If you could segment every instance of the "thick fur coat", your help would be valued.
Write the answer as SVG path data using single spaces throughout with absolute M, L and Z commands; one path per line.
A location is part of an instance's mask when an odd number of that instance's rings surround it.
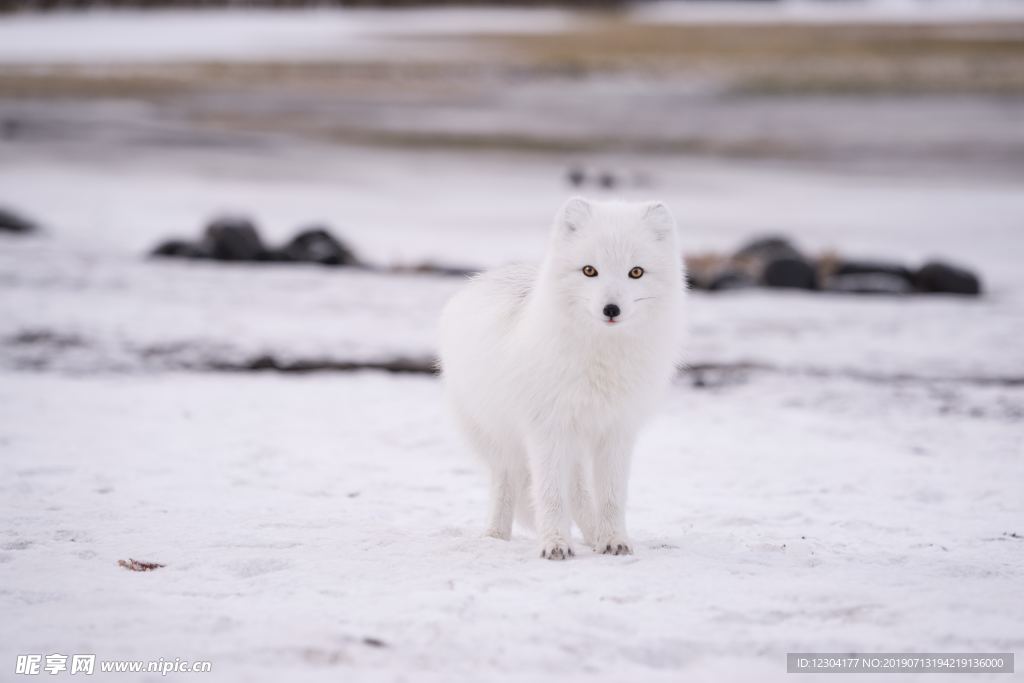
M 442 375 L 453 412 L 470 445 L 490 467 L 491 495 L 488 535 L 508 540 L 514 517 L 538 532 L 541 557 L 563 560 L 574 555 L 570 529 L 574 520 L 586 543 L 602 553 L 628 554 L 633 551 L 624 520 L 632 449 L 641 423 L 653 410 L 674 373 L 679 356 L 685 283 L 674 220 L 663 203 L 593 202 L 578 198 L 569 200 L 555 218 L 546 257 L 540 267 L 508 266 L 475 277 L 445 306 L 440 327 L 440 352 Z

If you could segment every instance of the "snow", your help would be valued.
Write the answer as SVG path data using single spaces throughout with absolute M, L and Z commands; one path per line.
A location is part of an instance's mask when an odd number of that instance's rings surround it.
M 231 62 L 259 60 L 314 61 L 372 57 L 376 59 L 437 59 L 446 54 L 436 40 L 417 45 L 413 39 L 456 33 L 477 35 L 513 31 L 527 34 L 560 30 L 570 24 L 570 14 L 553 9 L 466 8 L 419 10 L 389 10 L 358 8 L 335 8 L 263 10 L 257 9 L 157 10 L 92 10 L 80 12 L 16 14 L 0 18 L 0 63 L 18 64 L 47 63 L 168 63 L 205 60 Z
M 0 238 L 0 671 L 19 654 L 96 653 L 100 659 L 210 660 L 215 680 L 490 681 L 767 680 L 784 678 L 786 651 L 1006 652 L 1024 647 L 1024 497 L 1024 281 L 1020 171 L 987 168 L 695 160 L 668 155 L 577 155 L 372 149 L 221 132 L 207 138 L 140 102 L 2 102 L 3 113 L 38 126 L 38 136 L 0 143 L 0 202 L 42 222 L 40 235 Z M 984 297 L 863 297 L 794 292 L 750 291 L 690 296 L 689 373 L 680 376 L 638 445 L 629 514 L 636 555 L 606 558 L 581 547 L 571 563 L 541 562 L 531 536 L 518 530 L 510 543 L 482 538 L 488 482 L 448 422 L 436 378 L 365 372 L 298 375 L 212 371 L 268 354 L 287 361 L 366 361 L 433 356 L 436 314 L 461 278 L 288 265 L 199 263 L 144 258 L 161 238 L 199 236 L 205 221 L 222 212 L 250 214 L 269 243 L 281 243 L 302 226 L 325 221 L 371 263 L 486 266 L 540 258 L 550 217 L 569 192 L 564 176 L 569 163 L 619 172 L 626 198 L 662 198 L 677 215 L 686 252 L 729 252 L 757 233 L 786 233 L 806 250 L 918 264 L 936 256 L 976 269 L 985 283 Z M 6 16 L 0 19 L 0 62 L 354 58 L 388 46 L 389 14 L 318 10 L 304 13 L 164 13 L 166 37 L 135 30 L 155 16 L 128 12 Z M 448 30 L 489 31 L 541 16 L 540 31 L 565 19 L 558 12 L 455 10 L 416 21 L 417 39 Z M 130 558 L 167 565 L 150 573 L 131 573 L 116 564 Z M 925 122 L 916 125 L 925 144 L 944 136 Z M 968 106 L 963 121 L 984 129 Z M 414 39 L 393 56 L 413 55 Z
M 292 375 L 183 372 L 174 368 L 272 353 L 288 358 L 358 359 L 432 355 L 435 314 L 460 278 L 396 276 L 313 267 L 228 265 L 144 260 L 145 248 L 167 234 L 195 235 L 213 208 L 248 208 L 275 242 L 305 219 L 337 220 L 355 247 L 374 260 L 436 258 L 487 265 L 540 254 L 548 213 L 563 194 L 556 164 L 535 157 L 405 157 L 350 149 L 344 154 L 282 153 L 260 166 L 221 150 L 214 166 L 193 154 L 139 154 L 104 166 L 11 145 L 0 170 L 0 199 L 44 220 L 45 234 L 4 240 L 0 255 L 0 505 L 5 522 L 0 529 L 0 662 L 22 653 L 97 653 L 100 659 L 207 659 L 224 679 L 535 680 L 542 675 L 571 680 L 782 678 L 788 651 L 1012 651 L 1022 646 L 1022 502 L 1024 397 L 1012 381 L 1024 362 L 1019 239 L 1014 237 L 1022 197 L 1008 184 L 911 177 L 881 179 L 778 167 L 737 169 L 704 163 L 653 165 L 653 177 L 681 217 L 687 248 L 730 248 L 763 215 L 784 216 L 788 231 L 809 246 L 912 259 L 935 251 L 980 267 L 992 294 L 978 300 L 949 297 L 879 299 L 796 293 L 753 292 L 691 297 L 691 364 L 758 363 L 767 369 L 727 367 L 680 379 L 638 446 L 629 517 L 638 554 L 628 558 L 598 556 L 585 549 L 569 564 L 540 561 L 532 538 L 519 531 L 510 543 L 481 538 L 487 482 L 448 424 L 436 379 L 367 373 Z M 116 566 L 128 557 L 167 565 L 141 575 Z M 386 193 L 419 207 L 415 226 Z
M 418 275 L 391 276 L 356 271 L 275 265 L 230 265 L 142 259 L 151 247 L 168 236 L 198 237 L 204 221 L 223 211 L 252 214 L 270 243 L 281 243 L 303 225 L 325 220 L 367 260 L 381 264 L 434 262 L 481 267 L 540 258 L 550 217 L 565 198 L 564 167 L 546 157 L 494 155 L 420 155 L 353 149 L 337 154 L 301 146 L 258 153 L 218 151 L 216 165 L 203 156 L 143 151 L 98 167 L 87 159 L 48 159 L 35 150 L 13 146 L 0 170 L 0 203 L 16 206 L 51 227 L 38 238 L 6 240 L 0 254 L 0 275 L 8 292 L 0 307 L 0 340 L 42 331 L 57 339 L 48 345 L 0 344 L 0 364 L 9 367 L 38 366 L 80 372 L 239 363 L 266 353 L 285 358 L 377 360 L 395 356 L 429 358 L 434 352 L 433 325 L 442 304 L 460 284 L 459 278 Z M 1024 322 L 1024 243 L 1017 237 L 1024 198 L 1014 180 L 906 176 L 874 177 L 772 166 L 737 169 L 715 163 L 644 160 L 653 186 L 626 190 L 627 197 L 665 199 L 678 215 L 687 252 L 731 251 L 754 234 L 783 232 L 813 254 L 831 248 L 849 256 L 893 260 L 915 265 L 936 256 L 979 270 L 988 295 L 980 299 L 949 297 L 870 298 L 753 291 L 692 297 L 691 364 L 756 364 L 793 372 L 989 381 L 1022 376 Z
M 624 559 L 583 552 L 569 564 L 539 561 L 533 540 L 520 533 L 509 543 L 479 537 L 487 493 L 482 475 L 452 437 L 435 380 L 370 374 L 303 378 L 169 374 L 77 377 L 16 373 L 0 381 L 4 449 L 0 567 L 3 661 L 20 652 L 97 652 L 103 658 L 210 660 L 219 679 L 403 680 L 412 675 L 430 680 L 535 680 L 540 676 L 593 680 L 705 678 L 782 678 L 786 651 L 1011 651 L 1021 646 L 1021 540 L 1008 536 L 1021 522 L 1020 402 L 1011 414 L 994 389 L 952 387 L 952 402 L 933 387 L 767 377 L 713 391 L 677 386 L 639 444 L 629 519 L 638 554 Z M 114 564 L 127 556 L 168 565 L 151 573 L 132 575 Z M 364 637 L 382 640 L 386 648 L 367 647 Z
M 1024 4 L 1017 0 L 857 0 L 838 3 L 819 0 L 779 0 L 775 2 L 754 4 L 740 0 L 679 2 L 672 0 L 658 0 L 648 3 L 644 3 L 630 11 L 633 21 L 645 23 L 788 23 L 804 24 L 845 22 L 878 24 L 903 23 L 918 24 L 1018 20 L 1024 17 Z
M 444 45 L 430 38 L 508 33 L 529 34 L 563 31 L 587 21 L 589 17 L 554 8 L 457 6 L 425 9 L 333 8 L 293 9 L 231 9 L 177 10 L 94 9 L 75 12 L 10 14 L 0 17 L 0 63 L 15 65 L 71 63 L 80 64 L 170 64 L 178 62 L 323 61 L 371 58 L 377 60 L 431 60 L 466 56 L 468 46 Z M 704 1 L 644 3 L 628 11 L 628 20 L 639 24 L 666 23 L 939 23 L 1018 20 L 1024 18 L 1024 4 L 1018 0 L 865 0 L 837 3 L 818 0 L 785 0 L 769 3 Z

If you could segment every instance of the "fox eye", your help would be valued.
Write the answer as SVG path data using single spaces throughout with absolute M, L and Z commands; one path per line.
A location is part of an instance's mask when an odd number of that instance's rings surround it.
M 638 279 L 642 277 L 644 273 L 644 269 L 638 266 L 633 268 L 629 272 L 629 277 L 633 279 Z
M 588 277 L 595 277 L 598 275 L 598 271 L 594 267 L 590 265 L 585 265 L 582 269 L 583 274 Z

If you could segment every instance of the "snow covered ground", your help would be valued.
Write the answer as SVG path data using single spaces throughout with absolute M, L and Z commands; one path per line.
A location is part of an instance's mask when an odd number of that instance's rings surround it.
M 409 39 L 456 33 L 484 34 L 513 31 L 530 33 L 555 30 L 569 25 L 570 14 L 553 9 L 437 8 L 421 11 L 404 9 L 400 12 L 370 8 L 265 10 L 251 9 L 170 10 L 96 10 L 72 13 L 25 13 L 6 17 L 0 23 L 0 63 L 165 63 L 183 61 L 293 60 L 298 61 L 361 58 L 427 59 L 439 56 L 436 41 L 416 46 Z
M 551 8 L 453 7 L 391 10 L 371 8 L 257 9 L 157 10 L 93 10 L 81 12 L 14 14 L 0 20 L 0 64 L 65 63 L 91 64 L 116 62 L 151 63 L 213 60 L 222 61 L 271 60 L 302 61 L 362 58 L 414 60 L 437 58 L 439 43 L 431 37 L 478 36 L 493 34 L 558 32 L 593 18 Z M 1024 4 L 1017 0 L 865 0 L 840 3 L 802 0 L 787 0 L 756 5 L 746 2 L 646 2 L 625 13 L 628 21 L 640 24 L 804 23 L 945 24 L 1024 19 Z
M 201 117 L 229 99 L 238 111 L 305 112 L 329 121 L 336 112 L 403 125 L 435 117 L 446 125 L 509 128 L 549 110 L 535 108 L 561 81 L 491 82 L 512 99 L 488 99 L 410 79 L 428 98 L 359 100 L 361 90 L 262 91 L 242 97 L 82 90 L 58 90 L 66 73 L 57 68 L 39 97 L 20 98 L 21 77 L 45 63 L 102 64 L 214 61 L 409 59 L 422 41 L 454 27 L 465 33 L 548 31 L 563 25 L 566 15 L 451 11 L 425 14 L 398 28 L 375 13 L 167 13 L 166 35 L 136 32 L 143 18 L 132 13 L 4 17 L 0 22 L 0 125 L 0 203 L 40 221 L 40 234 L 0 238 L 0 680 L 12 679 L 16 654 L 95 653 L 100 660 L 209 660 L 212 680 L 501 681 L 771 680 L 784 678 L 787 651 L 1024 651 L 1024 198 L 1017 156 L 989 154 L 997 146 L 1016 150 L 1018 97 L 909 97 L 873 124 L 852 113 L 890 107 L 872 97 L 773 99 L 796 118 L 776 118 L 751 99 L 725 99 L 706 110 L 654 100 L 640 128 L 659 131 L 659 116 L 702 130 L 726 111 L 746 129 L 828 142 L 822 156 L 701 159 L 662 153 L 350 145 L 290 128 L 217 127 Z M 146 252 L 164 237 L 197 238 L 207 220 L 223 212 L 248 214 L 275 245 L 311 223 L 326 223 L 370 263 L 486 266 L 540 258 L 550 217 L 571 191 L 607 197 L 594 183 L 575 191 L 564 180 L 569 165 L 617 174 L 616 196 L 664 199 L 677 215 L 686 252 L 729 252 L 756 234 L 785 233 L 806 250 L 919 264 L 935 256 L 971 267 L 983 277 L 984 297 L 866 297 L 767 291 L 692 293 L 688 363 L 638 445 L 629 519 L 637 555 L 610 558 L 585 551 L 565 564 L 541 561 L 529 535 L 518 531 L 510 543 L 482 538 L 487 481 L 450 426 L 435 377 L 367 372 L 293 374 L 236 371 L 262 357 L 324 365 L 433 356 L 436 315 L 461 278 L 289 265 L 248 265 L 147 259 Z M 786 2 L 753 11 L 814 22 L 831 10 L 905 21 L 917 3 L 885 2 L 837 8 Z M 566 77 L 619 128 L 629 82 Z M 704 22 L 707 8 L 657 6 L 632 18 L 638 22 Z M 970 2 L 979 19 L 999 18 L 1017 4 Z M 166 565 L 152 572 L 131 573 L 116 564 L 130 558 Z M 934 20 L 954 22 L 965 5 L 943 2 Z M 555 109 L 554 124 L 571 128 L 575 109 Z M 957 155 L 918 155 L 914 150 L 943 144 Z M 716 4 L 722 22 L 737 8 Z M 121 674 L 110 680 L 157 680 Z
M 1019 19 L 1024 17 L 1024 5 L 1018 0 L 858 0 L 840 3 L 817 0 L 784 0 L 755 4 L 741 0 L 676 2 L 672 0 L 657 0 L 636 6 L 632 13 L 634 20 L 648 22 L 679 23 L 695 23 L 760 22 L 769 23 L 788 22 L 803 24 L 849 22 L 922 24 L 920 23 L 958 23 L 968 21 Z
M 146 261 L 145 248 L 168 234 L 194 235 L 211 211 L 245 207 L 276 241 L 306 220 L 329 220 L 369 258 L 383 262 L 426 258 L 486 265 L 539 256 L 549 214 L 563 195 L 559 166 L 542 158 L 420 157 L 356 150 L 322 156 L 312 149 L 259 166 L 221 151 L 214 160 L 140 155 L 102 167 L 11 146 L 0 167 L 0 199 L 42 219 L 48 230 L 37 237 L 5 238 L 0 249 L 0 469 L 0 609 L 0 660 L 12 666 L 16 653 L 97 653 L 100 659 L 209 659 L 219 679 L 484 680 L 636 680 L 782 678 L 787 651 L 1012 651 L 1024 645 L 1022 452 L 1024 328 L 1019 236 L 1022 194 L 996 181 L 864 177 L 787 169 L 649 162 L 655 186 L 641 191 L 667 196 L 680 216 L 687 248 L 731 248 L 754 226 L 785 229 L 808 247 L 911 260 L 942 254 L 980 268 L 990 293 L 985 298 L 867 298 L 756 292 L 692 296 L 691 363 L 725 366 L 679 382 L 639 445 L 630 516 L 638 553 L 629 559 L 583 553 L 569 564 L 543 562 L 523 532 L 507 543 L 480 538 L 487 484 L 446 421 L 436 380 L 368 373 L 296 376 L 184 372 L 177 368 L 272 353 L 288 358 L 429 357 L 436 312 L 460 279 L 411 275 L 398 277 L 301 266 L 238 266 Z M 115 564 L 128 557 L 168 565 L 151 573 L 133 574 Z
M 542 156 L 412 154 L 353 148 L 327 152 L 310 147 L 255 152 L 180 153 L 139 151 L 100 167 L 87 158 L 49 158 L 31 146 L 11 146 L 0 171 L 0 202 L 20 207 L 50 227 L 39 237 L 6 241 L 0 255 L 0 273 L 7 291 L 0 321 L 0 364 L 78 371 L 159 368 L 243 361 L 259 355 L 367 360 L 393 356 L 428 357 L 433 353 L 433 324 L 442 304 L 460 283 L 458 278 L 416 275 L 398 277 L 313 267 L 232 265 L 146 260 L 141 256 L 164 237 L 198 237 L 204 221 L 221 211 L 251 214 L 272 244 L 283 242 L 301 226 L 325 220 L 367 260 L 385 265 L 429 261 L 482 267 L 540 259 L 550 218 L 567 194 L 561 163 Z M 693 364 L 756 364 L 803 372 L 993 381 L 1024 376 L 1024 273 L 1024 243 L 1019 236 L 1024 199 L 1016 180 L 851 175 L 773 166 L 737 168 L 719 163 L 634 158 L 619 165 L 637 164 L 648 176 L 648 186 L 616 193 L 668 201 L 678 216 L 686 251 L 730 251 L 757 233 L 785 233 L 812 253 L 833 248 L 846 255 L 919 264 L 928 258 L 943 257 L 980 271 L 987 297 L 868 298 L 754 291 L 693 296 L 690 357 Z
M 533 540 L 520 533 L 509 543 L 479 537 L 487 487 L 474 465 L 453 441 L 435 380 L 374 375 L 300 377 L 158 374 L 81 376 L 5 374 L 0 385 L 3 446 L 0 639 L 5 667 L 20 653 L 98 653 L 100 658 L 212 660 L 217 680 L 613 680 L 738 680 L 783 678 L 788 651 L 1018 651 L 1022 648 L 1021 405 L 1009 406 L 998 389 L 770 377 L 717 390 L 676 389 L 639 444 L 629 516 L 638 554 L 624 558 L 583 553 L 567 564 L 539 560 Z M 149 574 L 132 574 L 114 563 L 128 557 L 168 565 Z

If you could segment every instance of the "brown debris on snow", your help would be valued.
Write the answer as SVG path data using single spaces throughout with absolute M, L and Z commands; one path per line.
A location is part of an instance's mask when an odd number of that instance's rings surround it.
M 127 561 L 123 560 L 118 560 L 117 565 L 129 570 L 138 572 L 155 570 L 155 569 L 164 567 L 165 565 L 157 563 L 147 562 L 141 562 L 131 558 Z

